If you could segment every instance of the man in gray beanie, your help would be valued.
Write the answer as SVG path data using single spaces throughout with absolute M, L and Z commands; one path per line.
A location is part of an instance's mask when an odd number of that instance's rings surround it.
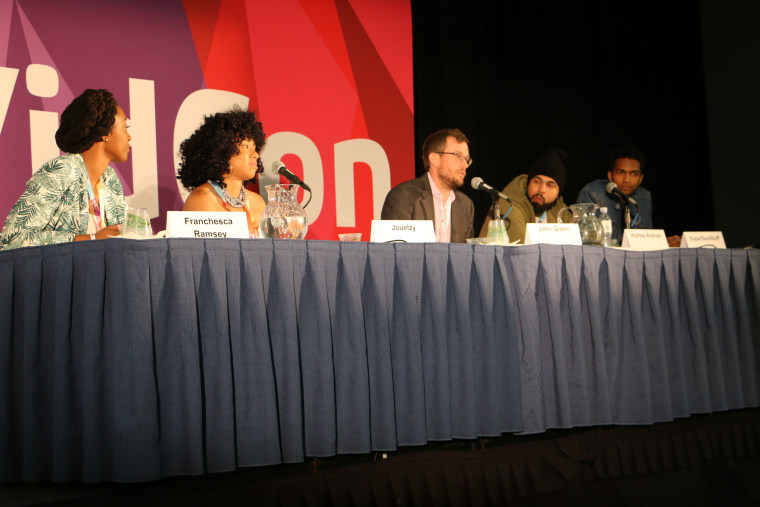
M 519 240 L 524 243 L 526 224 L 538 222 L 547 223 L 557 223 L 558 212 L 566 206 L 561 196 L 561 192 L 564 186 L 566 177 L 566 171 L 563 161 L 567 155 L 560 149 L 553 149 L 543 154 L 536 160 L 528 173 L 517 176 L 504 188 L 503 193 L 511 199 L 512 206 L 505 200 L 500 200 L 499 208 L 506 221 L 509 240 L 513 242 Z M 491 208 L 480 232 L 480 237 L 486 237 L 489 222 L 493 217 L 493 212 Z

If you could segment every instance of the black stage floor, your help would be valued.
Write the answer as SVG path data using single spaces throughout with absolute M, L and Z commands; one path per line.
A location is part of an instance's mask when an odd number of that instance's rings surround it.
M 45 505 L 67 506 L 132 505 L 215 505 L 330 506 L 485 505 L 760 505 L 760 408 L 694 416 L 691 418 L 649 426 L 576 428 L 526 436 L 511 435 L 467 441 L 455 441 L 401 449 L 395 452 L 315 459 L 303 463 L 256 468 L 242 468 L 233 472 L 190 477 L 177 477 L 139 484 L 27 483 L 13 482 L 0 485 L 0 506 Z

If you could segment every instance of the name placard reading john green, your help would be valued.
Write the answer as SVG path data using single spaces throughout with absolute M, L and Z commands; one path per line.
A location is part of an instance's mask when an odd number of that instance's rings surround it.
M 582 245 L 578 224 L 572 223 L 567 224 L 537 223 L 526 223 L 525 245 L 542 243 L 562 245 Z
M 167 237 L 208 239 L 219 238 L 235 238 L 242 239 L 249 238 L 246 213 L 226 212 L 199 212 L 167 211 Z

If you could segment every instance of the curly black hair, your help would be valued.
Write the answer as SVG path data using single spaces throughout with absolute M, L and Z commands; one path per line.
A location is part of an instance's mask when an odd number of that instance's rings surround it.
M 82 153 L 86 151 L 105 136 L 109 135 L 114 124 L 117 111 L 117 103 L 112 93 L 104 89 L 87 89 L 67 106 L 61 116 L 61 123 L 55 135 L 56 143 L 61 150 L 68 153 Z
M 204 123 L 188 138 L 180 144 L 180 166 L 177 177 L 186 189 L 191 190 L 210 180 L 224 186 L 223 177 L 229 173 L 229 162 L 232 157 L 239 153 L 238 144 L 246 139 L 253 139 L 258 154 L 263 147 L 266 139 L 261 122 L 257 121 L 255 113 L 237 107 L 232 110 L 204 117 Z M 243 184 L 255 182 L 257 175 L 263 171 L 263 164 L 259 158 L 256 176 Z

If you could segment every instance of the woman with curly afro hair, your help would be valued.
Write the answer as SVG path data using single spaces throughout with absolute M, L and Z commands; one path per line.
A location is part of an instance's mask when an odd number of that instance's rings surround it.
M 261 196 L 245 188 L 248 183 L 255 181 L 257 174 L 264 171 L 258 155 L 266 142 L 262 126 L 253 112 L 236 109 L 204 117 L 204 122 L 190 137 L 183 141 L 180 147 L 180 166 L 177 177 L 190 192 L 182 211 L 225 211 L 246 213 L 250 235 L 257 237 L 261 212 L 267 206 Z
M 127 131 L 126 115 L 108 90 L 87 89 L 72 101 L 62 113 L 60 126 L 55 135 L 57 146 L 66 153 L 47 162 L 26 183 L 26 189 L 11 210 L 4 225 L 1 242 L 4 249 L 76 241 L 100 239 L 119 234 L 118 225 L 124 222 L 125 203 L 120 179 L 109 163 L 126 161 L 129 155 L 131 138 Z

